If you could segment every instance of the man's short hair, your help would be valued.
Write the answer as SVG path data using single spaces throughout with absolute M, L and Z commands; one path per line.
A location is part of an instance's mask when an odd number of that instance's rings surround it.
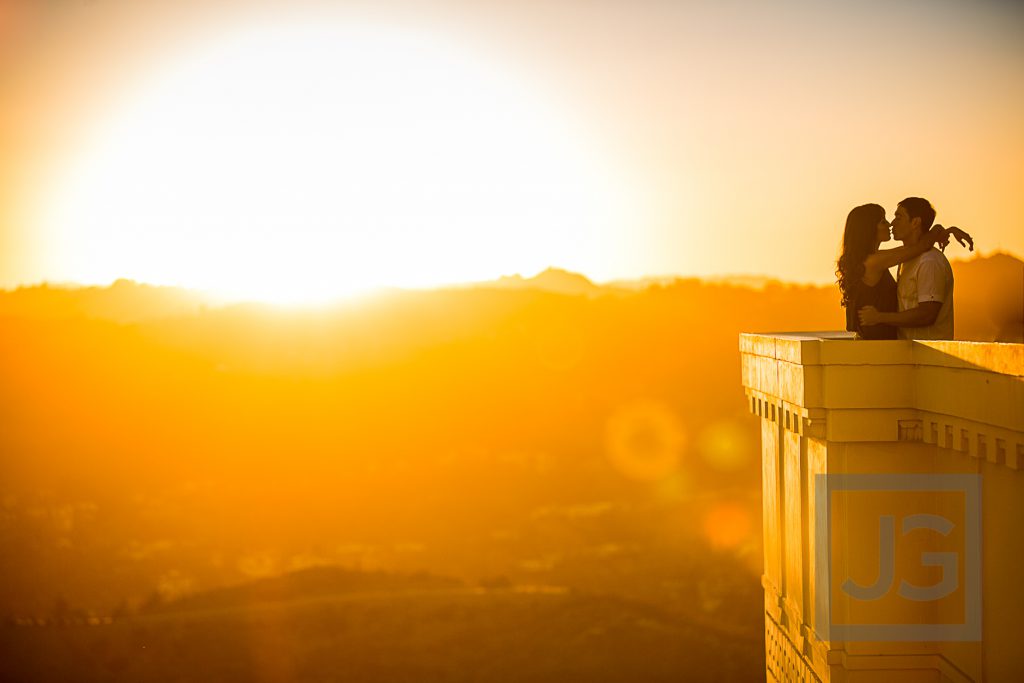
M 934 208 L 928 200 L 918 197 L 908 197 L 901 201 L 898 205 L 904 208 L 911 219 L 916 218 L 921 218 L 921 227 L 922 233 L 929 231 L 933 224 L 936 216 L 936 212 Z

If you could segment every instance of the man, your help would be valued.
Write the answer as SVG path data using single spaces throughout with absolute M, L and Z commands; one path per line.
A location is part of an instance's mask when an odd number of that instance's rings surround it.
M 900 265 L 897 278 L 897 291 L 899 312 L 879 312 L 873 307 L 863 307 L 859 313 L 861 325 L 887 324 L 897 327 L 899 339 L 954 339 L 953 292 L 953 273 L 948 261 L 941 251 L 933 247 L 921 255 Z M 930 202 L 922 198 L 911 197 L 899 202 L 892 225 L 893 238 L 909 245 L 916 243 L 932 226 L 936 213 Z

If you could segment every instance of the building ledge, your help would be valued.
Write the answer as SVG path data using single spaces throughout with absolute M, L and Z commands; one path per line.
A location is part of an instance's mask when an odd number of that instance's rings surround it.
M 742 378 L 751 412 L 779 423 L 784 430 L 834 441 L 913 441 L 932 443 L 1018 468 L 1024 463 L 1024 344 L 952 341 L 862 341 L 840 331 L 768 334 L 741 334 L 740 343 Z
M 1019 377 L 1024 376 L 1024 344 L 1014 343 L 956 341 L 910 341 L 906 340 L 870 341 L 855 339 L 853 333 L 821 331 L 788 333 L 745 333 L 740 335 L 740 352 L 805 365 L 889 365 L 912 364 L 940 367 L 978 369 Z
M 751 412 L 760 417 L 766 659 L 768 680 L 833 683 L 864 681 L 945 681 L 1022 680 L 1024 653 L 1017 638 L 1022 591 L 1024 464 L 1024 344 L 950 341 L 861 341 L 841 331 L 740 335 L 742 378 Z M 902 592 L 907 586 L 937 589 L 927 595 Z M 935 573 L 939 557 L 956 560 Z

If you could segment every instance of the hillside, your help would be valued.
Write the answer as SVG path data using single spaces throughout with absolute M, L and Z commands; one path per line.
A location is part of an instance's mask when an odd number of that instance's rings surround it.
M 269 602 L 250 602 L 203 610 L 121 618 L 104 626 L 68 625 L 58 628 L 7 628 L 0 642 L 4 673 L 17 680 L 129 681 L 136 683 L 189 679 L 202 671 L 202 680 L 239 681 L 356 680 L 367 683 L 378 681 L 619 681 L 627 671 L 630 681 L 748 681 L 764 674 L 760 639 L 747 640 L 672 615 L 656 607 L 611 597 L 521 587 L 504 589 L 454 588 L 443 591 L 350 592 Z
M 679 637 L 709 623 L 739 642 L 760 642 L 762 623 L 758 422 L 748 414 L 739 381 L 738 333 L 840 328 L 843 318 L 835 289 L 767 283 L 757 287 L 684 279 L 608 290 L 556 272 L 537 284 L 388 293 L 322 310 L 290 310 L 252 304 L 216 307 L 183 292 L 120 281 L 111 288 L 25 288 L 0 294 L 0 545 L 0 615 L 16 621 L 65 615 L 124 616 L 103 647 L 101 634 L 78 630 L 63 640 L 46 627 L 30 638 L 22 626 L 7 634 L 39 657 L 60 646 L 120 650 L 145 623 L 169 624 L 166 631 L 144 629 L 180 656 L 217 639 L 185 626 L 188 603 L 231 612 L 217 628 L 236 623 L 228 604 L 290 600 L 303 593 L 312 604 L 335 592 L 272 582 L 311 567 L 363 573 L 356 583 L 389 573 L 451 577 L 454 605 L 476 600 L 475 587 L 490 587 L 447 633 L 493 621 L 501 639 L 528 627 L 517 605 L 515 586 L 548 586 L 555 592 L 540 615 L 555 624 L 574 596 L 589 595 L 606 611 L 660 610 L 651 639 Z M 998 255 L 955 264 L 958 337 L 1019 340 L 1022 263 L 1010 256 Z M 394 598 L 364 625 L 391 624 L 381 636 L 401 640 L 417 620 L 464 614 L 463 607 L 412 608 L 387 581 L 373 589 Z M 579 624 L 567 615 L 569 626 L 553 634 L 583 649 L 607 646 L 617 666 L 637 666 L 654 680 L 663 674 L 600 640 L 571 640 Z M 672 671 L 706 651 L 740 662 L 738 656 L 689 634 Z M 289 634 L 296 662 L 314 656 Z M 546 640 L 536 656 L 557 662 Z M 175 604 L 174 618 L 154 611 Z

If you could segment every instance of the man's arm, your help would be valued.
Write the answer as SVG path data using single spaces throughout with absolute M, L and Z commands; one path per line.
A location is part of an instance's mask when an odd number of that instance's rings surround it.
M 934 323 L 942 307 L 942 302 L 938 301 L 920 302 L 916 308 L 900 312 L 880 312 L 870 306 L 859 309 L 859 317 L 862 326 L 881 324 L 886 324 L 897 327 L 925 327 Z
M 933 324 L 942 308 L 947 276 L 942 268 L 932 259 L 921 264 L 917 271 L 918 304 L 916 308 L 898 312 L 879 312 L 871 306 L 860 309 L 859 316 L 862 325 L 887 324 L 898 327 L 925 327 Z

